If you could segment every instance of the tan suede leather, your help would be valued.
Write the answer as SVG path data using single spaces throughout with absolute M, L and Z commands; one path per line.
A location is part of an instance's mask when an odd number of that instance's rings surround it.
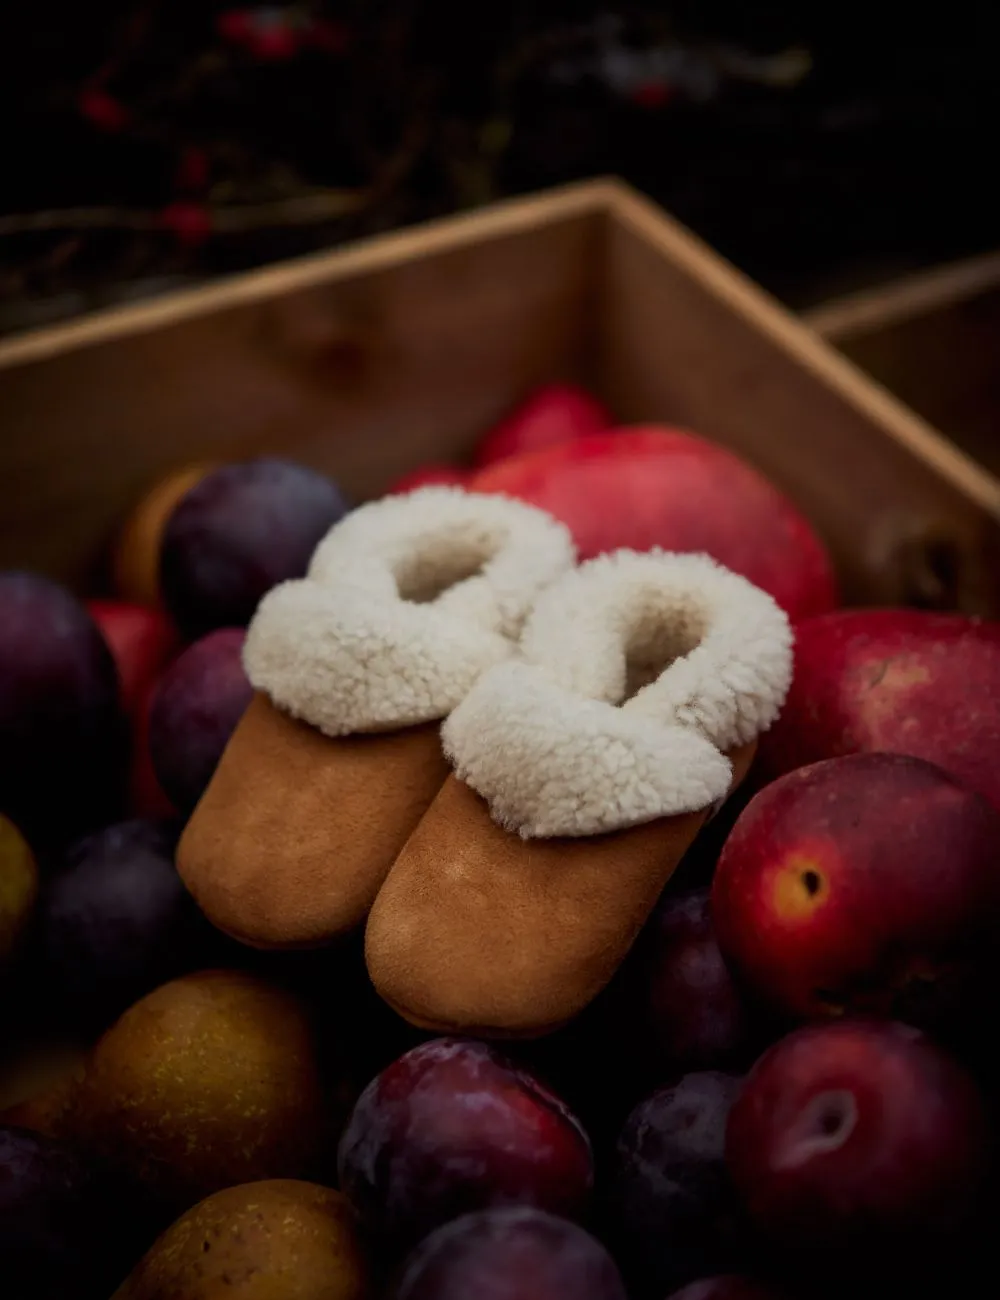
M 236 729 L 209 786 L 186 827 L 177 851 L 178 872 L 205 913 L 220 930 L 260 948 L 316 947 L 362 923 L 396 855 L 433 800 L 448 772 L 435 723 L 385 734 L 333 739 L 277 710 L 264 694 L 257 694 Z
M 509 1037 L 531 1037 L 553 1030 L 579 1013 L 612 978 L 683 855 L 707 819 L 709 810 L 667 818 L 623 831 L 582 839 L 524 840 L 493 823 L 484 800 L 451 775 L 397 859 L 372 909 L 365 938 L 368 970 L 381 996 L 411 1023 L 427 1029 Z M 737 784 L 748 769 L 756 745 L 750 744 L 732 754 Z

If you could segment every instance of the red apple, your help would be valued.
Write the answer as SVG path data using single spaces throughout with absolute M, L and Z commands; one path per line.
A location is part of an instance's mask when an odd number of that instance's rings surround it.
M 107 641 L 117 665 L 123 705 L 129 717 L 132 736 L 132 753 L 129 786 L 129 805 L 136 815 L 146 817 L 164 817 L 172 815 L 173 808 L 160 786 L 154 771 L 149 751 L 149 714 L 152 696 L 159 680 L 181 647 L 174 625 L 162 610 L 130 602 L 93 600 L 88 603 L 88 609 Z
M 893 1015 L 919 1023 L 939 1023 L 954 1018 L 988 982 L 1000 936 L 1000 875 L 997 870 L 1000 816 L 987 801 L 930 763 L 900 755 L 870 754 L 828 760 L 784 776 L 757 794 L 740 816 L 721 854 L 712 889 L 712 912 L 719 945 L 726 958 L 751 987 L 782 1012 L 801 1019 L 837 1015 L 847 1010 Z
M 865 1259 L 920 1246 L 954 1230 L 969 1215 L 981 1193 L 989 1160 L 990 1136 L 983 1100 L 972 1077 L 919 1030 L 893 1022 L 849 1020 L 799 1029 L 775 1045 L 758 1061 L 729 1114 L 725 1155 L 733 1181 L 757 1227 L 784 1251 L 852 1256 L 857 1249 Z
M 146 818 L 167 818 L 176 815 L 176 810 L 160 784 L 153 762 L 150 747 L 150 728 L 152 707 L 159 685 L 159 678 L 148 684 L 133 717 L 133 746 L 129 790 L 130 805 L 134 816 Z
M 456 466 L 440 464 L 431 464 L 421 466 L 397 479 L 387 491 L 386 495 L 395 495 L 407 493 L 426 486 L 464 486 L 469 476 L 468 472 Z
M 823 545 L 799 510 L 753 468 L 719 445 L 668 427 L 650 426 L 609 431 L 505 460 L 474 475 L 469 485 L 473 491 L 505 493 L 545 509 L 570 527 L 582 559 L 621 547 L 706 553 L 770 593 L 795 620 L 827 611 L 836 604 L 836 588 L 831 563 Z
M 841 755 L 878 751 L 903 753 L 934 762 L 1000 806 L 1000 631 L 1000 622 L 902 609 L 837 611 L 803 622 L 796 628 L 795 671 L 792 687 L 778 722 L 762 740 L 757 762 L 758 772 L 772 777 L 812 762 Z
M 165 613 L 157 609 L 131 602 L 108 600 L 90 600 L 86 606 L 103 634 L 112 652 L 118 671 L 123 706 L 128 714 L 134 717 L 151 685 L 165 668 L 179 648 L 179 640 L 175 629 Z
M 613 421 L 611 415 L 595 398 L 579 387 L 567 384 L 551 384 L 538 389 L 485 436 L 476 448 L 473 464 L 483 466 L 520 454 L 575 441 L 584 436 L 601 432 L 611 427 Z

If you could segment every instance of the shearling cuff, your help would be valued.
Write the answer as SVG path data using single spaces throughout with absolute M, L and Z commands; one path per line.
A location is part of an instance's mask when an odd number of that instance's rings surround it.
M 334 527 L 316 550 L 306 578 L 279 585 L 263 599 L 248 630 L 243 659 L 251 683 L 284 711 L 332 736 L 388 730 L 441 719 L 465 696 L 484 671 L 508 658 L 538 593 L 572 565 L 575 551 L 567 529 L 541 510 L 501 496 L 469 493 L 453 487 L 429 487 L 404 496 L 390 497 L 359 508 Z
M 775 721 L 791 681 L 792 635 L 787 616 L 768 595 L 704 555 L 621 552 L 597 558 L 557 581 L 539 600 L 523 632 L 520 661 L 501 664 L 486 673 L 446 721 L 441 735 L 457 774 L 486 800 L 495 820 L 526 838 L 593 835 L 707 807 L 727 794 L 732 767 L 722 751 L 750 741 Z

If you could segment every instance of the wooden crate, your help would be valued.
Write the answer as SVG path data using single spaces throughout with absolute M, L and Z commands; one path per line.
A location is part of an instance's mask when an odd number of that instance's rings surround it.
M 811 327 L 960 446 L 993 475 L 1000 475 L 1000 251 L 916 274 L 817 307 L 805 316 Z
M 461 456 L 496 418 L 539 381 L 560 377 L 579 379 L 608 401 L 623 422 L 671 421 L 715 439 L 748 458 L 800 503 L 833 548 L 850 600 L 916 603 L 984 612 L 1000 610 L 1000 483 L 657 208 L 617 181 L 596 181 L 414 229 L 20 337 L 0 345 L 0 566 L 36 566 L 78 585 L 86 581 L 126 507 L 159 475 L 194 459 L 224 459 L 267 451 L 285 452 L 332 473 L 358 498 L 378 493 L 395 476 L 425 460 Z

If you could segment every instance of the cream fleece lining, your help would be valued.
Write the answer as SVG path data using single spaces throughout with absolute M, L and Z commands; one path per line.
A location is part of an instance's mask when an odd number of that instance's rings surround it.
M 281 584 L 264 597 L 248 630 L 243 659 L 250 681 L 281 709 L 332 736 L 388 730 L 442 718 L 466 695 L 482 672 L 512 655 L 525 619 L 540 591 L 572 565 L 575 557 L 569 530 L 541 510 L 501 496 L 469 493 L 455 487 L 430 487 L 402 496 L 386 498 L 355 510 L 331 530 L 315 552 L 306 578 Z
M 792 636 L 787 617 L 770 596 L 703 555 L 621 551 L 592 560 L 561 578 L 541 596 L 523 632 L 520 658 L 487 671 L 446 721 L 441 735 L 457 774 L 486 800 L 496 821 L 526 838 L 593 835 L 707 807 L 728 793 L 732 766 L 721 751 L 751 740 L 775 720 L 790 685 Z

